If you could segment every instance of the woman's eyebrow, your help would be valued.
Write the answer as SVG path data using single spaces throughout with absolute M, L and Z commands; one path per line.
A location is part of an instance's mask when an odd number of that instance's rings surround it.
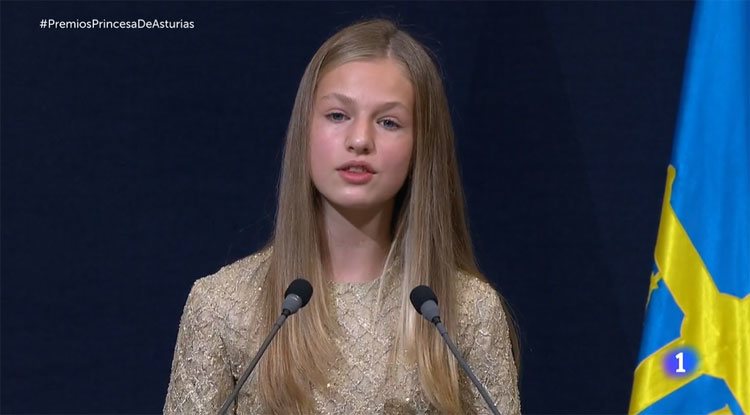
M 320 100 L 338 100 L 345 105 L 351 106 L 355 106 L 356 104 L 354 99 L 346 95 L 334 92 L 326 95 L 320 98 Z M 398 101 L 391 101 L 383 103 L 378 107 L 382 110 L 390 109 L 396 107 L 400 107 L 404 109 L 408 108 L 402 103 Z

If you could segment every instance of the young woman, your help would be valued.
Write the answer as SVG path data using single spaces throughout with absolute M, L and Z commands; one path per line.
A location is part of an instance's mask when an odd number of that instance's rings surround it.
M 504 415 L 521 413 L 511 335 L 501 299 L 477 269 L 467 228 L 449 110 L 440 75 L 425 47 L 387 20 L 371 20 L 349 26 L 328 39 L 314 55 L 301 80 L 287 132 L 274 234 L 267 248 L 196 282 L 189 296 L 180 325 L 164 413 L 216 413 L 277 319 L 286 286 L 294 279 L 304 275 L 315 288 L 311 302 L 286 322 L 239 395 L 233 410 L 240 414 L 271 413 L 367 414 L 372 413 L 488 413 L 485 403 L 461 370 L 437 331 L 416 312 L 408 300 L 412 288 L 423 283 L 435 289 L 442 316 L 451 336 Z

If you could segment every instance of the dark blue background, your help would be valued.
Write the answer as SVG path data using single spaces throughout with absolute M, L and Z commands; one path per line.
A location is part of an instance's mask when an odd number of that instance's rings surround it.
M 1 3 L 2 172 L 1 176 L 2 366 L 0 409 L 4 413 L 152 413 L 161 412 L 182 305 L 194 280 L 258 249 L 269 238 L 282 144 L 296 89 L 306 63 L 322 42 L 338 29 L 362 17 L 393 17 L 435 51 L 440 60 L 453 113 L 472 229 L 481 267 L 508 298 L 521 327 L 523 347 L 522 401 L 524 413 L 625 413 L 636 359 L 661 201 L 677 111 L 692 10 L 692 3 L 312 3 Z M 64 20 L 182 19 L 196 22 L 193 30 L 43 30 L 38 21 L 49 18 Z

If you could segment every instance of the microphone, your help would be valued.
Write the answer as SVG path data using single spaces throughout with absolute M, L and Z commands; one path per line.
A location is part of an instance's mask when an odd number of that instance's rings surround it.
M 288 316 L 294 314 L 308 303 L 313 293 L 313 288 L 309 282 L 301 277 L 291 282 L 284 294 L 285 298 L 282 304 L 282 310 L 280 315 L 274 324 L 271 331 L 264 341 L 253 359 L 243 373 L 229 397 L 225 401 L 217 415 L 224 415 L 230 406 L 235 400 L 240 390 L 251 374 L 258 362 L 281 327 L 286 320 Z
M 495 415 L 500 415 L 490 396 L 486 389 L 476 377 L 449 336 L 445 327 L 441 321 L 439 313 L 437 297 L 431 288 L 425 285 L 421 285 L 414 288 L 410 294 L 410 299 L 412 304 L 418 313 L 422 315 L 425 319 L 434 324 L 462 368 L 469 377 L 484 399 L 490 411 Z
M 290 284 L 284 294 L 285 298 L 282 304 L 282 314 L 288 317 L 290 315 L 294 314 L 308 303 L 312 295 L 313 288 L 309 282 L 301 277 L 293 281 Z

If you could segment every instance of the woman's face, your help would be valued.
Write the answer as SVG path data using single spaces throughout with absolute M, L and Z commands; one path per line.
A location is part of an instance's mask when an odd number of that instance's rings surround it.
M 343 64 L 327 72 L 319 81 L 314 100 L 310 134 L 310 156 L 311 176 L 315 186 L 329 204 L 337 208 L 348 209 L 381 209 L 388 206 L 402 186 L 409 171 L 413 142 L 413 118 L 414 96 L 413 88 L 401 65 L 392 59 L 385 58 L 375 60 L 355 61 Z

